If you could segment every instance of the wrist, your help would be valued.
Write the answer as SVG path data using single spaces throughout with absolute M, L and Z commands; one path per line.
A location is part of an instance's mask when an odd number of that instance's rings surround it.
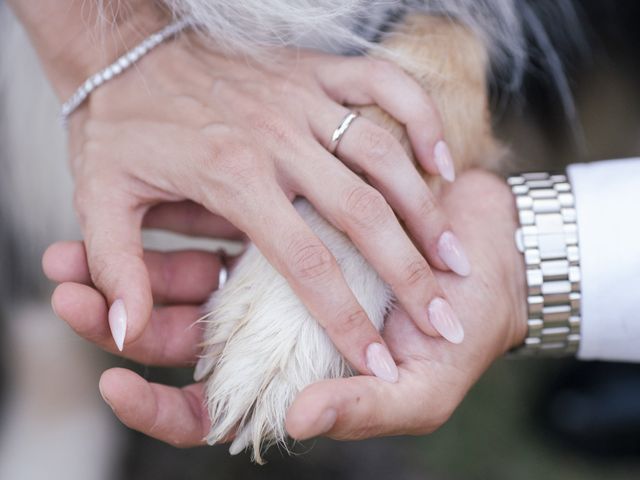
M 84 80 L 110 63 L 152 33 L 167 24 L 170 17 L 167 11 L 154 2 L 143 0 L 109 0 L 104 2 L 101 12 L 97 7 L 88 7 L 82 2 L 45 0 L 42 4 L 34 2 L 20 2 L 16 0 L 9 0 L 10 4 L 27 31 L 39 57 L 44 70 L 60 100 L 66 100 Z
M 496 183 L 492 197 L 494 204 L 493 208 L 497 210 L 502 218 L 503 230 L 502 241 L 495 244 L 498 250 L 496 258 L 501 260 L 503 271 L 503 292 L 499 292 L 507 301 L 505 313 L 505 332 L 501 355 L 522 344 L 527 334 L 527 290 L 525 264 L 515 242 L 515 235 L 519 225 L 516 204 L 510 188 L 504 180 L 496 177 Z
M 509 275 L 511 291 L 512 304 L 510 306 L 510 310 L 508 323 L 509 329 L 507 335 L 508 340 L 504 352 L 505 353 L 523 344 L 527 335 L 528 330 L 527 321 L 528 316 L 527 307 L 527 296 L 526 273 L 525 265 L 520 253 L 517 249 L 515 242 L 515 234 L 518 227 L 517 212 L 515 201 L 509 190 L 508 202 L 510 217 L 510 229 L 513 233 L 512 238 L 512 244 L 509 252 L 512 259 Z

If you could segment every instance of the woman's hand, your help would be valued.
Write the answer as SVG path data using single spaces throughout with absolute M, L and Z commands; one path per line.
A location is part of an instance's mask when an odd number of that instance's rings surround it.
M 384 336 L 400 368 L 399 382 L 391 384 L 366 376 L 324 381 L 310 386 L 299 395 L 288 414 L 287 429 L 297 440 L 324 434 L 337 438 L 352 439 L 394 434 L 431 432 L 445 422 L 468 390 L 494 359 L 523 341 L 526 331 L 524 265 L 514 245 L 515 211 L 511 194 L 505 183 L 486 173 L 471 172 L 462 176 L 444 197 L 444 206 L 479 266 L 469 278 L 461 279 L 447 273 L 435 273 L 467 328 L 467 340 L 460 346 L 422 334 L 403 311 L 397 309 L 386 322 Z M 190 327 L 199 315 L 198 306 L 216 286 L 219 263 L 215 256 L 199 252 L 151 253 L 144 255 L 151 277 L 153 291 L 158 301 L 169 305 L 155 309 L 145 333 L 124 352 L 124 356 L 146 364 L 171 366 L 192 366 L 197 359 L 201 330 Z M 150 383 L 126 369 L 111 369 L 103 374 L 100 385 L 102 395 L 123 423 L 132 428 L 176 446 L 199 446 L 210 429 L 210 420 L 205 408 L 201 383 L 179 388 Z M 106 326 L 107 308 L 103 297 L 91 284 L 84 250 L 81 243 L 64 243 L 51 247 L 44 259 L 45 271 L 52 280 L 62 283 L 53 295 L 53 308 L 78 334 L 112 352 L 116 351 Z M 217 234 L 235 235 L 228 229 Z
M 303 51 L 279 53 L 269 65 L 248 64 L 245 58 L 228 58 L 201 44 L 197 36 L 186 35 L 159 47 L 128 71 L 94 92 L 86 105 L 72 116 L 70 126 L 71 163 L 76 185 L 75 201 L 86 243 L 88 264 L 93 283 L 111 305 L 109 321 L 116 344 L 122 350 L 125 339 L 132 343 L 141 336 L 153 305 L 148 272 L 143 260 L 140 229 L 151 206 L 190 200 L 245 232 L 283 276 L 353 366 L 362 373 L 372 373 L 366 362 L 368 345 L 384 343 L 348 287 L 333 256 L 300 217 L 290 202 L 297 196 L 305 196 L 320 213 L 348 235 L 394 291 L 400 303 L 422 332 L 460 342 L 464 333 L 429 266 L 469 274 L 469 265 L 446 217 L 404 150 L 389 133 L 364 118 L 358 118 L 341 139 L 335 157 L 326 150 L 332 133 L 349 110 L 342 104 L 359 105 L 378 104 L 406 126 L 416 158 L 428 172 L 453 178 L 452 163 L 443 139 L 439 117 L 425 91 L 398 67 L 370 58 L 338 57 Z M 416 244 L 408 237 L 394 211 L 404 220 Z M 366 183 L 355 172 L 362 174 L 373 186 Z

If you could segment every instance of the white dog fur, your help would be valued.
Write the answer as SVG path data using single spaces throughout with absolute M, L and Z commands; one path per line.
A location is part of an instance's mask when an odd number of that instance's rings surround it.
M 350 375 L 351 371 L 322 328 L 295 295 L 286 281 L 252 244 L 238 263 L 225 287 L 214 294 L 206 308 L 204 343 L 203 357 L 196 370 L 196 380 L 207 379 L 206 395 L 213 426 L 207 440 L 213 445 L 237 431 L 229 452 L 236 453 L 252 444 L 255 459 L 259 462 L 262 443 L 278 442 L 285 446 L 286 433 L 284 429 L 286 410 L 298 392 L 308 385 L 319 380 Z M 331 226 L 305 200 L 298 200 L 295 205 L 299 213 L 335 257 L 353 293 L 375 326 L 380 330 L 392 297 L 391 292 L 346 236 Z

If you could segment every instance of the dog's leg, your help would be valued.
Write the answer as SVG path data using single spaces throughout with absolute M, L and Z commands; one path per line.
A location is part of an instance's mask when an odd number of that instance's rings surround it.
M 213 426 L 207 441 L 211 443 L 223 440 L 235 432 L 237 436 L 229 451 L 235 454 L 251 444 L 256 462 L 261 462 L 261 447 L 276 442 L 284 444 L 286 436 L 284 425 L 286 411 L 296 394 L 310 383 L 321 379 L 348 375 L 350 370 L 325 333 L 290 289 L 285 279 L 278 274 L 253 245 L 238 264 L 225 288 L 214 294 L 207 309 L 203 357 L 196 371 L 197 380 L 206 379 L 206 398 Z M 406 66 L 434 97 L 442 114 L 449 143 L 459 171 L 471 165 L 493 166 L 500 156 L 500 149 L 492 139 L 486 96 L 486 54 L 483 46 L 463 28 L 447 20 L 420 16 L 408 22 L 402 35 L 396 36 L 387 43 L 388 48 L 412 62 Z M 335 256 L 351 289 L 376 326 L 381 329 L 384 314 L 392 301 L 390 291 L 347 238 L 322 219 L 306 201 L 299 201 L 296 206 L 301 215 Z M 407 145 L 403 129 L 380 110 L 370 107 L 362 113 L 392 131 Z
M 260 450 L 263 443 L 284 442 L 286 435 L 284 428 L 286 409 L 298 392 L 311 383 L 325 378 L 345 376 L 350 373 L 349 367 L 338 353 L 321 327 L 291 290 L 285 279 L 271 266 L 255 247 L 251 246 L 238 264 L 225 288 L 213 295 L 209 306 L 210 314 L 206 319 L 205 355 L 197 376 L 205 376 L 213 370 L 207 382 L 206 394 L 213 425 L 208 439 L 210 443 L 218 442 L 237 429 L 236 439 L 230 450 L 235 453 L 252 443 L 256 461 L 261 461 Z M 391 298 L 390 290 L 367 263 L 346 236 L 334 229 L 305 201 L 296 201 L 297 210 L 336 258 L 349 285 L 371 320 L 380 329 Z

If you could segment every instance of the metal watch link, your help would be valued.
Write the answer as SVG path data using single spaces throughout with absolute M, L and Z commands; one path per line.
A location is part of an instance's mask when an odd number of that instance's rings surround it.
M 524 343 L 510 352 L 519 355 L 573 355 L 577 352 L 580 341 L 581 311 L 580 262 L 575 202 L 571 187 L 566 175 L 543 173 L 524 173 L 507 178 L 515 197 L 520 227 L 516 232 L 515 238 L 518 250 L 523 254 L 526 268 L 528 315 L 528 332 Z

